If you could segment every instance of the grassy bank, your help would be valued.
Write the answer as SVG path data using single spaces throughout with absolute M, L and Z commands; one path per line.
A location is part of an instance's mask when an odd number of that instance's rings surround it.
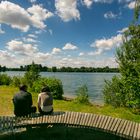
M 104 105 L 106 106 L 89 105 L 78 104 L 73 101 L 55 100 L 54 101 L 54 111 L 70 111 L 83 112 L 99 114 L 107 115 L 115 117 L 121 118 L 138 122 L 140 122 L 140 115 L 136 115 L 132 113 L 129 109 L 125 108 L 113 108 L 112 106 Z M 13 107 L 12 98 L 14 94 L 18 91 L 18 89 L 14 87 L 4 86 L 0 86 L 0 115 L 12 115 L 13 113 Z M 33 103 L 36 107 L 37 105 L 37 97 L 38 95 L 34 93 L 32 93 L 33 99 Z

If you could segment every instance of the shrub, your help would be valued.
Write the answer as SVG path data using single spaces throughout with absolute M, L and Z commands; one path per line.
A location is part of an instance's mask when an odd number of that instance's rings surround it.
M 34 82 L 32 88 L 31 87 L 32 91 L 40 93 L 39 92 L 42 90 L 40 89 L 46 85 L 49 87 L 52 94 L 55 99 L 62 99 L 63 91 L 63 86 L 61 81 L 60 80 L 53 77 L 49 78 L 41 78 Z
M 0 74 L 0 85 L 10 85 L 11 81 L 10 75 L 9 77 L 7 74 Z
M 17 87 L 19 87 L 21 83 L 21 77 L 19 76 L 13 76 L 12 79 L 11 85 Z
M 84 86 L 79 87 L 77 91 L 76 92 L 77 96 L 75 100 L 76 102 L 84 104 L 89 104 L 89 100 L 88 96 L 89 98 L 88 93 L 88 89 L 86 85 L 82 85 Z
M 106 80 L 105 81 L 105 85 L 103 91 L 105 103 L 110 104 L 115 107 L 122 106 L 126 105 L 125 104 L 125 100 L 124 102 L 125 97 L 124 97 L 125 95 L 123 90 L 123 86 L 124 86 L 121 80 L 122 79 L 116 76 L 115 75 L 112 79 L 112 81 Z

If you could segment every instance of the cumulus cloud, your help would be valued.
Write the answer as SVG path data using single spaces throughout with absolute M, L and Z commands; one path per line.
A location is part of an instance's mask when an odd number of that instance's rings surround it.
M 56 12 L 61 19 L 66 22 L 67 22 L 73 19 L 75 20 L 79 20 L 80 18 L 80 13 L 78 9 L 77 8 L 77 0 L 55 0 L 55 2 Z
M 59 48 L 53 48 L 52 53 L 53 54 L 57 54 L 61 52 L 61 49 Z
M 34 56 L 34 60 L 41 62 L 47 61 L 45 60 L 48 59 L 51 55 L 52 54 L 48 53 L 37 52 Z
M 3 60 L 9 60 L 15 56 L 13 55 L 7 51 L 3 50 L 0 50 L 0 58 Z
M 61 49 L 66 50 L 74 50 L 78 49 L 78 47 L 70 43 L 66 43 L 64 47 Z
M 118 36 L 114 36 L 108 39 L 104 38 L 103 39 L 95 40 L 91 45 L 91 47 L 95 48 L 97 50 L 94 52 L 94 56 L 95 54 L 98 55 L 102 53 L 102 52 L 106 50 L 110 50 L 115 47 L 119 47 L 121 45 L 122 41 L 122 35 L 120 34 L 116 35 Z
M 103 51 L 103 49 L 99 49 L 101 48 L 97 49 L 97 50 L 93 52 L 89 52 L 88 55 L 93 56 L 100 55 Z
M 128 27 L 126 27 L 121 30 L 117 31 L 117 33 L 121 33 L 121 34 L 128 30 Z
M 33 34 L 28 34 L 28 37 L 33 38 L 37 38 L 37 36 Z
M 113 13 L 112 11 L 108 11 L 108 12 L 104 14 L 104 18 L 109 19 L 113 19 L 117 18 L 118 15 Z
M 135 1 L 131 1 L 133 2 L 131 2 L 126 6 L 130 9 L 134 9 L 135 7 Z
M 93 3 L 93 0 L 83 0 L 82 3 L 88 8 L 90 8 Z
M 38 41 L 32 38 L 26 37 L 28 38 L 24 37 L 23 40 L 24 42 L 35 43 Z
M 31 44 L 27 44 L 22 42 L 23 41 L 12 40 L 11 41 L 7 43 L 7 48 L 9 51 L 13 51 L 15 53 L 23 55 L 32 55 L 32 54 L 37 52 L 38 51 L 37 47 Z
M 57 66 L 58 67 L 63 67 L 63 66 L 67 67 L 71 66 L 69 67 L 83 67 L 81 66 L 90 67 L 103 67 L 107 66 L 112 67 L 117 67 L 118 65 L 114 57 L 111 57 L 98 60 L 88 59 L 83 59 L 79 57 L 80 58 L 76 57 L 78 58 L 70 58 L 64 57 L 64 58 L 57 60 L 53 59 L 53 65 Z
M 21 30 L 25 32 L 29 30 L 30 26 L 34 26 L 34 27 L 42 29 L 46 27 L 46 26 L 43 21 L 52 16 L 53 14 L 46 9 L 44 9 L 39 5 L 34 5 L 26 10 L 27 9 L 25 9 L 18 5 L 8 1 L 1 1 L 0 6 L 0 22 L 1 24 L 5 24 L 9 25 L 13 28 L 16 28 Z
M 46 9 L 44 9 L 39 5 L 33 5 L 33 6 L 27 9 L 27 10 L 31 15 L 31 19 L 34 24 L 33 25 L 38 28 L 41 28 L 42 29 L 46 27 L 46 26 L 43 21 L 47 19 L 48 18 L 52 17 L 54 15 Z

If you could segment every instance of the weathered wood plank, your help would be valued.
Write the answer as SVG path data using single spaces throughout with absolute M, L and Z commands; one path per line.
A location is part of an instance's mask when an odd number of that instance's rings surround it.
M 107 119 L 104 129 L 106 131 L 110 122 L 111 119 L 112 118 L 108 116 Z
M 135 126 L 135 122 L 132 122 L 132 123 L 129 135 L 130 138 L 133 138 Z
M 121 129 L 118 133 L 120 136 L 124 136 L 124 130 L 128 129 L 126 128 L 128 121 L 126 120 L 124 120 L 124 123 Z
M 111 117 L 111 118 L 106 130 L 109 132 L 110 132 L 111 127 L 114 121 L 114 118 Z
M 115 126 L 116 126 L 118 120 L 119 119 L 115 118 L 112 125 L 110 129 L 111 132 L 115 132 L 113 131 Z
M 116 134 L 117 135 L 121 134 L 120 133 L 120 129 L 121 130 L 125 121 L 123 120 L 122 119 L 117 129 Z
M 105 130 L 104 129 L 108 118 L 108 116 L 105 116 L 103 120 L 103 123 L 101 125 L 101 129 Z
M 136 139 L 138 130 L 138 125 L 140 124 L 136 123 L 135 122 L 134 134 L 133 133 L 133 138 Z
M 135 139 L 140 140 L 140 122 L 138 125 L 137 134 L 137 138 Z
M 8 116 L 0 117 L 0 133 L 3 132 L 9 132 L 16 128 L 18 129 L 19 128 L 26 127 L 30 125 L 32 126 L 33 125 L 50 124 L 54 125 L 53 124 L 69 126 L 74 127 L 88 128 L 99 129 L 103 131 L 118 135 L 129 139 L 140 139 L 140 124 L 131 121 L 115 118 L 108 116 L 94 114 L 77 112 L 65 112 L 63 113 L 56 114 L 50 115 L 46 115 L 42 116 L 38 115 L 34 115 L 32 114 L 26 117 L 10 117 Z
M 130 138 L 130 131 L 132 126 L 132 122 L 130 121 L 129 121 L 129 125 L 128 125 L 126 134 L 126 138 Z

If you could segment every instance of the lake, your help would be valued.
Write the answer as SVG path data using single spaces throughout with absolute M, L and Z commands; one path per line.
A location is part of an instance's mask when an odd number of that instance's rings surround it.
M 64 96 L 69 97 L 74 97 L 76 96 L 76 92 L 75 92 L 78 88 L 79 87 L 85 84 L 88 88 L 88 92 L 90 101 L 96 104 L 102 104 L 104 103 L 102 91 L 105 83 L 104 82 L 105 78 L 107 80 L 111 80 L 114 75 L 119 75 L 119 73 L 76 73 L 58 72 L 41 72 L 40 74 L 45 77 L 52 77 L 52 76 L 57 78 L 61 80 L 63 85 L 64 92 Z M 20 72 L 8 71 L 7 74 L 11 76 L 23 76 L 24 74 L 24 72 Z

